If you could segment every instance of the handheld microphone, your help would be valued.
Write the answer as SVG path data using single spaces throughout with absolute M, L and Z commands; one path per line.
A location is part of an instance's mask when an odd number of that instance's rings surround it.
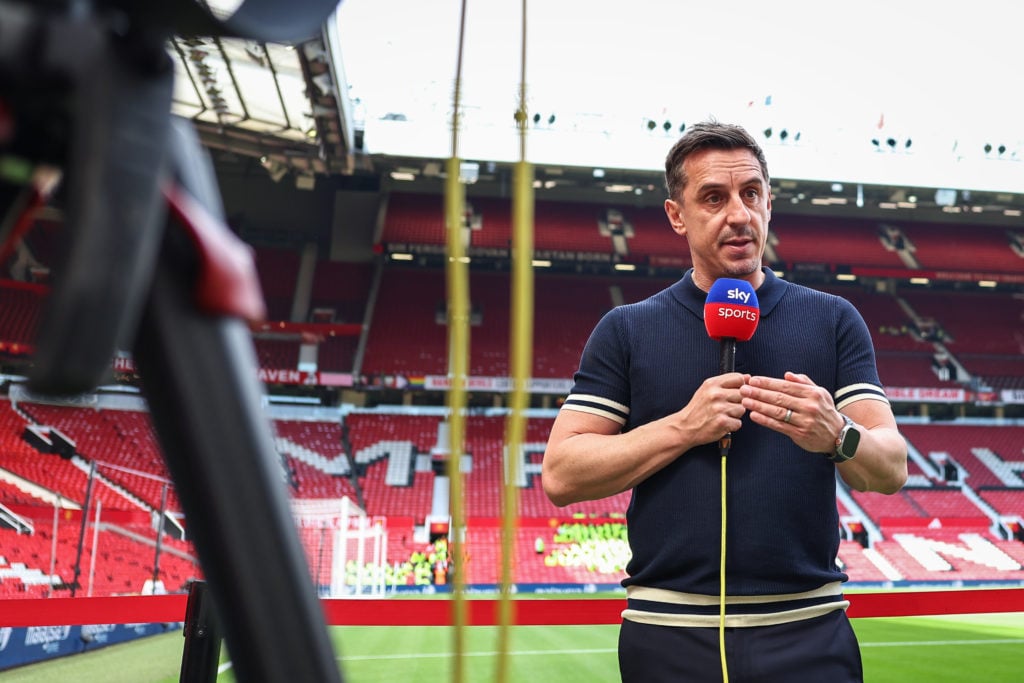
M 759 304 L 754 289 L 750 283 L 744 280 L 721 278 L 716 280 L 709 291 L 704 308 L 704 320 L 707 331 L 710 337 L 721 342 L 719 372 L 724 374 L 735 371 L 736 341 L 747 341 L 753 336 L 760 318 Z M 727 453 L 731 443 L 731 434 L 727 434 L 718 442 L 723 456 Z
M 755 291 L 749 282 L 737 279 L 721 278 L 714 282 L 708 293 L 704 309 L 704 320 L 709 337 L 721 342 L 720 373 L 724 374 L 735 371 L 736 341 L 747 341 L 753 336 L 760 318 L 760 310 Z M 726 604 L 726 542 L 727 488 L 726 483 L 727 455 L 731 446 L 731 433 L 727 433 L 719 441 L 721 472 L 721 524 L 719 608 L 719 646 L 723 679 L 729 681 L 725 644 Z

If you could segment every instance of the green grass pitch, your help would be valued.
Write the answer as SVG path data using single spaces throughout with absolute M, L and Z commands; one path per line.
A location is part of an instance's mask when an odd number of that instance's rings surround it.
M 1024 669 L 1024 613 L 930 617 L 854 619 L 853 624 L 861 642 L 866 683 L 904 683 L 908 681 L 927 681 L 931 683 L 962 683 L 969 680 L 990 683 L 1020 683 Z M 388 683 L 396 681 L 452 681 L 453 630 L 449 627 L 332 627 L 331 631 L 347 683 Z M 521 626 L 510 629 L 509 680 L 569 683 L 613 683 L 618 681 L 615 650 L 618 626 Z M 59 660 L 0 672 L 2 683 L 64 683 L 68 681 L 115 683 L 178 683 L 184 638 L 178 631 Z M 465 630 L 463 679 L 474 683 L 496 680 L 498 627 L 473 627 Z M 227 683 L 235 680 L 228 662 L 217 681 Z

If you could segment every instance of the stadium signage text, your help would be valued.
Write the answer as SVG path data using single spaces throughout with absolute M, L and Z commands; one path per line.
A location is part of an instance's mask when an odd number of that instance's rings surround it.
M 71 630 L 71 626 L 48 626 L 28 627 L 24 641 L 26 646 L 43 645 L 51 643 L 63 641 L 70 635 Z

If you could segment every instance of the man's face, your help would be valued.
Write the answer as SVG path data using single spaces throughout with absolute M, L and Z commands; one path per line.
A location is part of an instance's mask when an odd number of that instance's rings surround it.
M 681 198 L 666 199 L 665 209 L 673 229 L 679 234 L 687 236 L 694 266 L 694 282 L 706 291 L 717 278 L 726 277 L 749 280 L 756 288 L 764 278 L 760 268 L 766 242 L 771 210 L 770 188 L 755 155 L 747 149 L 726 150 L 708 149 L 690 155 L 684 162 L 687 180 Z

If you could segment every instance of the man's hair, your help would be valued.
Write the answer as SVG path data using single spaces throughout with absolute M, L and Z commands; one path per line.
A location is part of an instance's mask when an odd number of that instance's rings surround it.
M 751 135 L 741 126 L 711 120 L 691 125 L 673 146 L 666 157 L 665 166 L 665 179 L 666 187 L 670 199 L 679 200 L 688 179 L 682 166 L 685 160 L 692 153 L 706 149 L 730 150 L 735 149 L 748 149 L 754 154 L 759 163 L 766 183 L 770 182 L 766 159 L 763 150 Z

